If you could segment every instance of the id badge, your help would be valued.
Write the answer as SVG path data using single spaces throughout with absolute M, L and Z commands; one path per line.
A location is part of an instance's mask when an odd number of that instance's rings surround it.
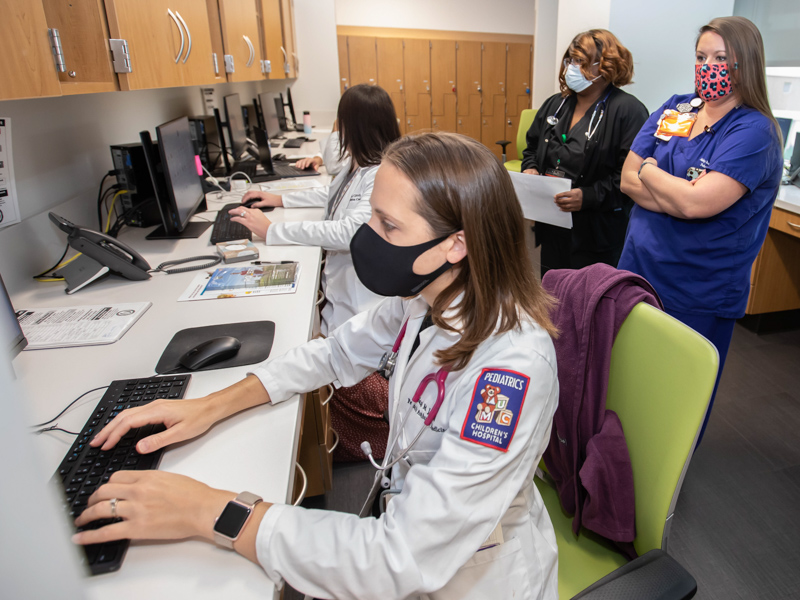
M 565 171 L 558 169 L 550 169 L 546 170 L 545 175 L 551 177 L 564 178 L 566 175 Z
M 654 136 L 662 140 L 667 141 L 672 137 L 689 137 L 693 126 L 697 118 L 697 113 L 691 113 L 681 112 L 667 108 L 659 119 Z

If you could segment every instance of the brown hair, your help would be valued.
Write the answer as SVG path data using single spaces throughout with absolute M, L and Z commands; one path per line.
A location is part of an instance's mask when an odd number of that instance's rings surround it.
M 705 32 L 712 32 L 721 36 L 725 44 L 732 84 L 743 104 L 757 110 L 773 122 L 778 138 L 782 145 L 782 135 L 778 124 L 773 115 L 769 102 L 767 90 L 764 46 L 760 31 L 750 20 L 739 16 L 713 18 L 707 25 L 700 28 L 696 41 L 695 47 Z
M 434 353 L 438 363 L 458 371 L 466 366 L 478 346 L 492 335 L 517 328 L 526 315 L 552 335 L 557 335 L 549 316 L 555 300 L 542 288 L 527 252 L 522 211 L 508 173 L 488 148 L 464 135 L 440 132 L 406 136 L 388 147 L 383 160 L 399 169 L 415 186 L 419 192 L 417 211 L 427 222 L 435 238 L 463 230 L 468 254 L 459 264 L 455 281 L 437 297 L 431 310 L 433 322 L 440 328 L 460 333 L 461 339 L 452 346 Z M 455 320 L 461 322 L 460 331 L 448 323 L 442 315 L 461 292 L 463 297 L 455 308 Z
M 618 88 L 631 83 L 634 72 L 632 54 L 618 39 L 613 33 L 604 29 L 592 29 L 575 36 L 564 54 L 559 74 L 559 81 L 562 97 L 575 93 L 566 85 L 564 60 L 571 58 L 578 58 L 582 60 L 581 71 L 587 79 L 592 79 L 591 67 L 594 62 L 599 62 L 599 73 L 602 78 Z
M 347 89 L 340 99 L 337 112 L 337 121 L 341 139 L 340 160 L 347 151 L 360 167 L 380 164 L 382 154 L 386 146 L 401 136 L 394 106 L 388 93 L 382 87 L 363 84 L 358 84 Z

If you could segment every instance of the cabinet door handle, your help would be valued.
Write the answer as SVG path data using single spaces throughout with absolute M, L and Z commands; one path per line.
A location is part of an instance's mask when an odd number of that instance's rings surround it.
M 183 53 L 185 45 L 185 36 L 182 28 L 174 13 L 168 7 L 168 15 L 171 17 L 179 31 L 181 39 L 181 44 L 180 49 L 176 57 L 175 56 L 174 62 L 177 64 L 181 57 Z
M 243 38 L 248 47 L 250 54 L 247 62 L 245 66 L 249 67 L 253 64 L 255 54 L 254 47 L 250 40 L 248 36 L 244 35 L 243 34 Z
M 335 437 L 335 441 L 333 445 L 330 449 L 326 449 L 328 454 L 332 454 L 335 450 L 338 445 L 340 440 L 339 435 L 331 426 L 330 430 L 333 434 Z
M 295 502 L 293 502 L 293 506 L 297 506 L 302 503 L 305 497 L 307 491 L 308 483 L 308 479 L 306 473 L 298 461 L 295 464 L 297 470 L 299 470 L 303 478 L 303 486 L 300 494 Z
M 186 31 L 188 41 L 186 53 L 182 61 L 182 64 L 185 64 L 190 54 L 192 47 L 192 39 L 190 31 L 185 21 L 179 13 L 180 12 L 175 11 L 177 18 L 183 26 Z
M 325 399 L 321 401 L 321 406 L 326 406 L 331 400 L 334 394 L 334 387 L 330 384 L 329 384 L 325 386 L 329 391 L 328 395 Z
M 795 230 L 799 230 L 800 232 L 800 224 L 797 224 L 787 221 L 787 225 L 793 229 Z

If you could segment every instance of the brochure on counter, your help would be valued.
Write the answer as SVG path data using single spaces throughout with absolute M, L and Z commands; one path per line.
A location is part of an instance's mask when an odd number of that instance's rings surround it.
M 197 274 L 185 292 L 179 297 L 178 301 L 187 301 L 244 297 L 294 293 L 297 288 L 300 269 L 299 263 L 291 261 L 269 263 L 265 261 L 258 265 L 247 265 L 215 269 L 214 273 L 202 272 Z
M 110 344 L 120 339 L 124 334 L 151 306 L 150 302 L 106 305 L 23 309 L 16 311 L 17 317 L 28 342 L 27 350 Z

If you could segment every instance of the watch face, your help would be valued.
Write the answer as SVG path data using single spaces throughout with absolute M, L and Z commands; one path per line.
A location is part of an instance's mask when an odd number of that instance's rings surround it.
M 233 539 L 237 538 L 242 528 L 246 522 L 251 512 L 251 509 L 234 502 L 229 502 L 215 523 L 214 530 L 219 533 L 225 536 Z

